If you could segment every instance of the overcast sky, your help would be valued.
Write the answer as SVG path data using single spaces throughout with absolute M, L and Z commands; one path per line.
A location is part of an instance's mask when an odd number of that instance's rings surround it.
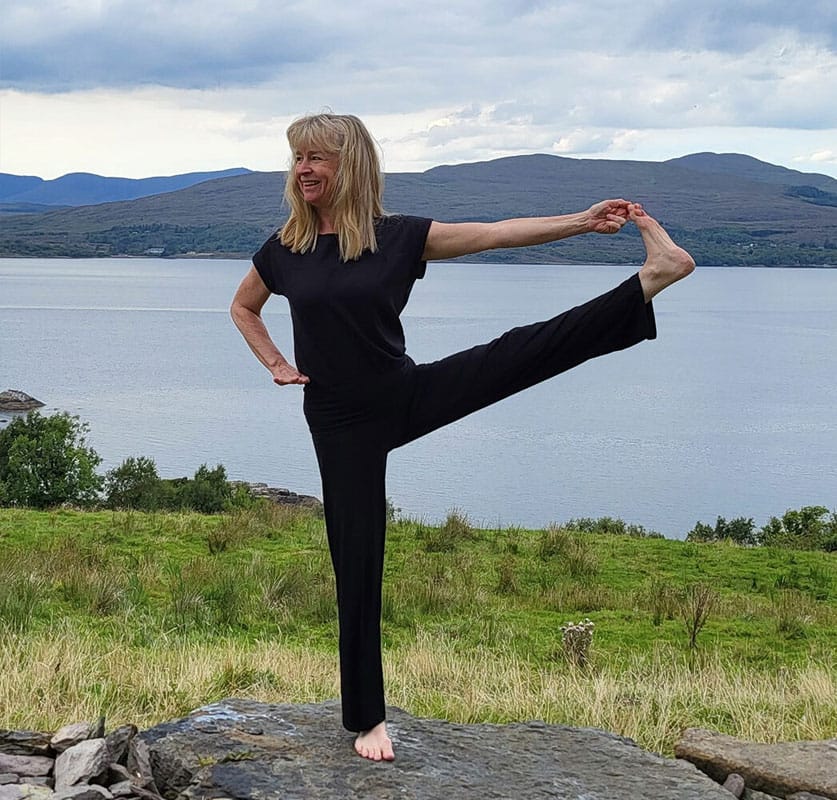
M 134 178 L 241 166 L 256 170 L 285 169 L 288 155 L 283 132 L 294 116 L 326 108 L 363 117 L 384 149 L 386 171 L 422 171 L 432 166 L 536 152 L 591 158 L 661 160 L 699 151 L 739 152 L 791 168 L 837 176 L 837 1 L 821 0 L 682 0 L 526 2 L 522 0 L 310 0 L 306 3 L 271 0 L 4 0 L 0 49 L 0 171 L 52 178 L 78 170 Z

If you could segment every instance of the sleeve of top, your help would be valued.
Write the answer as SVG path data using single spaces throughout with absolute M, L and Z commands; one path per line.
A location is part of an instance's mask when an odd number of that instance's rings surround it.
M 428 218 L 406 216 L 402 218 L 404 224 L 405 232 L 410 250 L 415 254 L 414 259 L 414 270 L 413 277 L 417 279 L 425 277 L 427 262 L 422 257 L 426 244 L 427 236 L 433 220 Z
M 253 264 L 265 285 L 270 292 L 276 294 L 283 294 L 283 288 L 279 266 L 279 254 L 281 245 L 274 234 L 267 240 L 253 257 Z

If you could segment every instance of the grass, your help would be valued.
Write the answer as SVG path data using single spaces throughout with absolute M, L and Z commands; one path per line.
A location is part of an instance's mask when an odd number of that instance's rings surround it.
M 682 728 L 701 725 L 759 741 L 828 738 L 837 732 L 837 566 L 834 555 L 588 533 L 557 524 L 542 531 L 475 529 L 456 511 L 440 527 L 412 520 L 395 521 L 389 528 L 383 614 L 384 654 L 389 702 L 417 714 L 465 722 L 540 719 L 550 722 L 601 727 L 636 739 L 643 747 L 670 755 Z M 269 701 L 315 701 L 338 695 L 334 587 L 322 520 L 305 511 L 264 506 L 221 516 L 0 509 L 0 727 L 54 729 L 67 722 L 106 715 L 110 722 L 152 725 L 229 694 Z M 581 667 L 566 657 L 560 626 L 586 617 L 595 623 L 594 639 Z M 687 616 L 698 586 L 713 591 L 710 613 L 696 633 Z

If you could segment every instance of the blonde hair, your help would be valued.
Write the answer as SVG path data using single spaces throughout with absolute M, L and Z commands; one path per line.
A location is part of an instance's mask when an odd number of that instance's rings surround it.
M 289 218 L 278 234 L 281 242 L 296 253 L 311 252 L 317 244 L 318 220 L 315 209 L 304 200 L 294 169 L 296 154 L 311 148 L 339 158 L 331 200 L 334 216 L 334 226 L 338 236 L 340 255 L 343 261 L 356 260 L 366 250 L 377 252 L 377 244 L 374 227 L 375 219 L 384 215 L 382 202 L 383 178 L 376 143 L 362 122 L 355 116 L 323 113 L 299 118 L 288 127 L 287 136 L 292 155 L 283 196 L 291 209 Z

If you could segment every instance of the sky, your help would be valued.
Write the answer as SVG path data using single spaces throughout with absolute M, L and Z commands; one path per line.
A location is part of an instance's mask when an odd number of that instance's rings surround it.
M 4 0 L 0 42 L 0 172 L 53 178 L 75 171 L 136 178 L 239 167 L 263 171 L 286 169 L 289 155 L 283 134 L 289 122 L 302 114 L 326 110 L 359 115 L 382 146 L 386 172 L 420 172 L 434 166 L 539 152 L 571 157 L 661 161 L 695 152 L 738 152 L 794 169 L 837 176 L 837 4 L 832 0 L 687 0 L 525 2 L 521 0 L 309 0 L 305 2 L 239 0 Z

